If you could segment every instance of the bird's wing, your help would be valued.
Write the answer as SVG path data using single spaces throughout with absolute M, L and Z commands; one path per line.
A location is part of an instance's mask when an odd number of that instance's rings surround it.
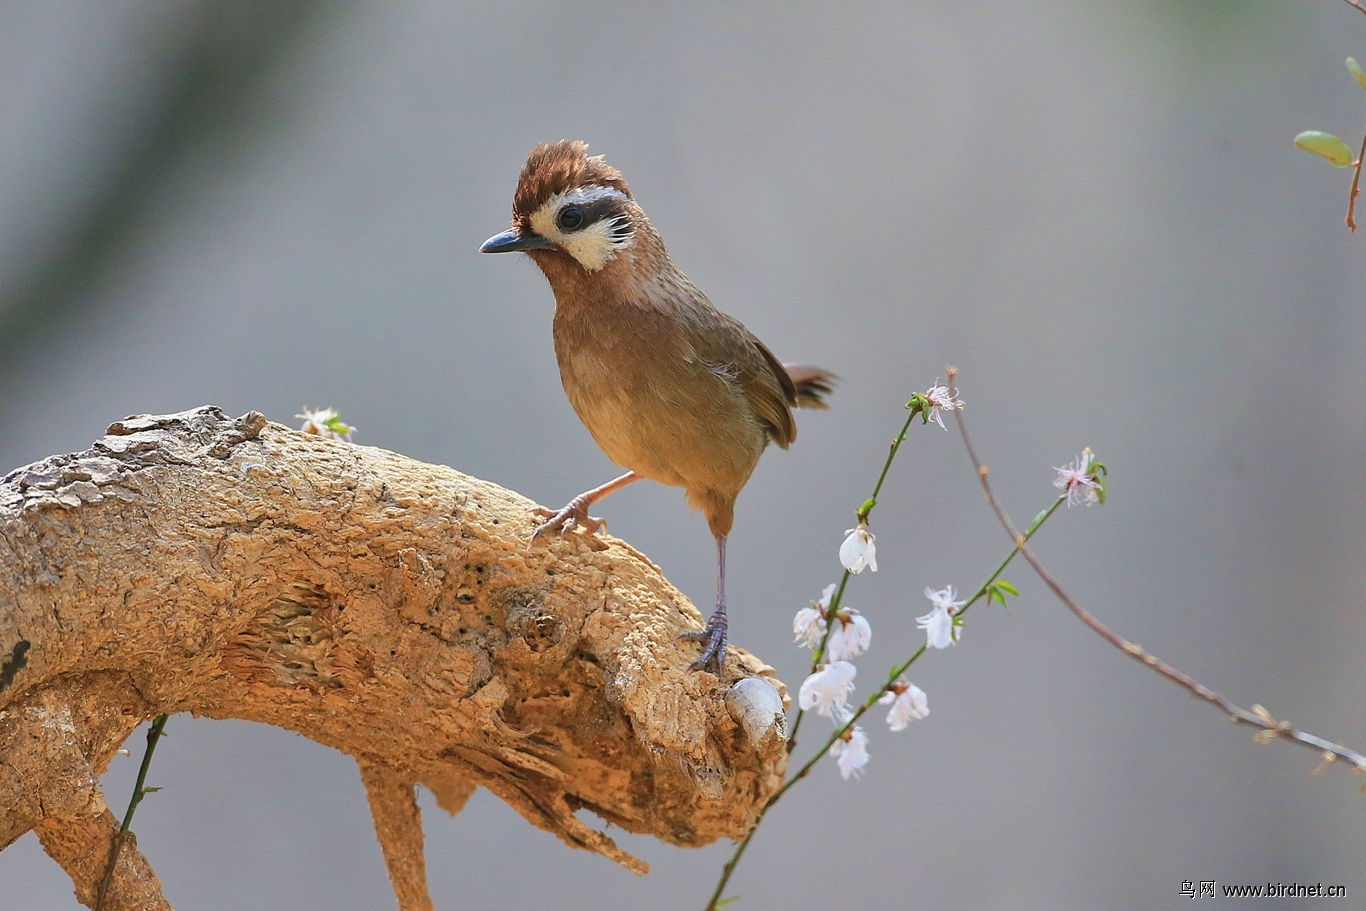
M 747 398 L 761 420 L 771 427 L 774 440 L 780 447 L 785 448 L 796 439 L 797 430 L 792 408 L 797 403 L 797 394 L 793 381 L 784 366 L 758 338 L 747 332 L 748 338 L 762 358 L 762 369 L 743 371 L 742 378 Z
M 738 383 L 756 417 L 768 428 L 771 439 L 785 449 L 796 437 L 796 425 L 792 410 L 797 401 L 797 391 L 790 376 L 782 364 L 763 343 L 736 320 L 719 311 L 713 311 L 717 317 L 731 323 L 732 332 L 705 332 L 695 335 L 694 344 L 702 357 Z

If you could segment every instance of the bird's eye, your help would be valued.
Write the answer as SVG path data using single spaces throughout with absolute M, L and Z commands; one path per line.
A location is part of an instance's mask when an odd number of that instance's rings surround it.
M 572 205 L 565 207 L 559 211 L 556 221 L 559 228 L 565 231 L 575 231 L 584 226 L 586 219 L 583 209 L 578 206 Z

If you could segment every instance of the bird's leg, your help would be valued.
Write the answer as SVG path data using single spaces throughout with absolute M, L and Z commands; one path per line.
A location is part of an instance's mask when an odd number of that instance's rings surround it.
M 705 643 L 702 654 L 690 667 L 695 670 L 712 668 L 719 677 L 725 656 L 727 643 L 728 620 L 725 599 L 725 559 L 726 535 L 716 535 L 718 559 L 718 574 L 716 607 L 702 631 L 682 633 L 679 638 Z
M 553 530 L 562 532 L 573 527 L 583 526 L 589 534 L 594 534 L 605 525 L 605 521 L 588 515 L 588 508 L 597 501 L 640 478 L 633 470 L 628 472 L 600 486 L 584 492 L 573 498 L 560 510 L 554 511 L 540 507 L 533 509 L 531 513 L 547 519 L 532 532 L 531 540 L 533 541 L 544 532 Z

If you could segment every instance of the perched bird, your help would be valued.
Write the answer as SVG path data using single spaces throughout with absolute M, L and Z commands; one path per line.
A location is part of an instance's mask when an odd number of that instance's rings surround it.
M 793 407 L 822 407 L 836 377 L 818 368 L 782 364 L 749 330 L 719 309 L 673 264 L 661 238 L 635 200 L 621 173 L 578 141 L 560 141 L 533 148 L 520 174 L 513 204 L 512 228 L 485 241 L 480 253 L 526 252 L 545 274 L 557 299 L 552 332 L 563 386 L 574 409 L 602 450 L 627 473 L 576 496 L 560 511 L 538 510 L 548 520 L 532 534 L 581 526 L 592 535 L 603 523 L 587 514 L 594 502 L 643 477 L 684 489 L 689 503 L 705 515 L 718 546 L 717 604 L 703 631 L 682 635 L 704 644 L 694 668 L 721 668 L 726 651 L 725 552 L 736 499 L 770 440 L 785 448 L 796 438 Z

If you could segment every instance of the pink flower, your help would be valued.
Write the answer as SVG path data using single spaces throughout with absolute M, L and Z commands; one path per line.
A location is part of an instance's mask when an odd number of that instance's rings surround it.
M 1063 491 L 1068 507 L 1080 503 L 1088 507 L 1103 502 L 1105 494 L 1105 484 L 1100 478 L 1105 472 L 1104 466 L 1095 462 L 1092 450 L 1088 447 L 1072 462 L 1066 465 L 1053 467 L 1057 474 L 1052 485 Z
M 950 412 L 962 410 L 964 403 L 954 395 L 956 391 L 947 386 L 939 385 L 937 377 L 933 386 L 924 393 L 924 399 L 931 405 L 926 420 L 937 423 L 941 428 L 946 430 L 942 417 L 942 412 L 946 411 Z

